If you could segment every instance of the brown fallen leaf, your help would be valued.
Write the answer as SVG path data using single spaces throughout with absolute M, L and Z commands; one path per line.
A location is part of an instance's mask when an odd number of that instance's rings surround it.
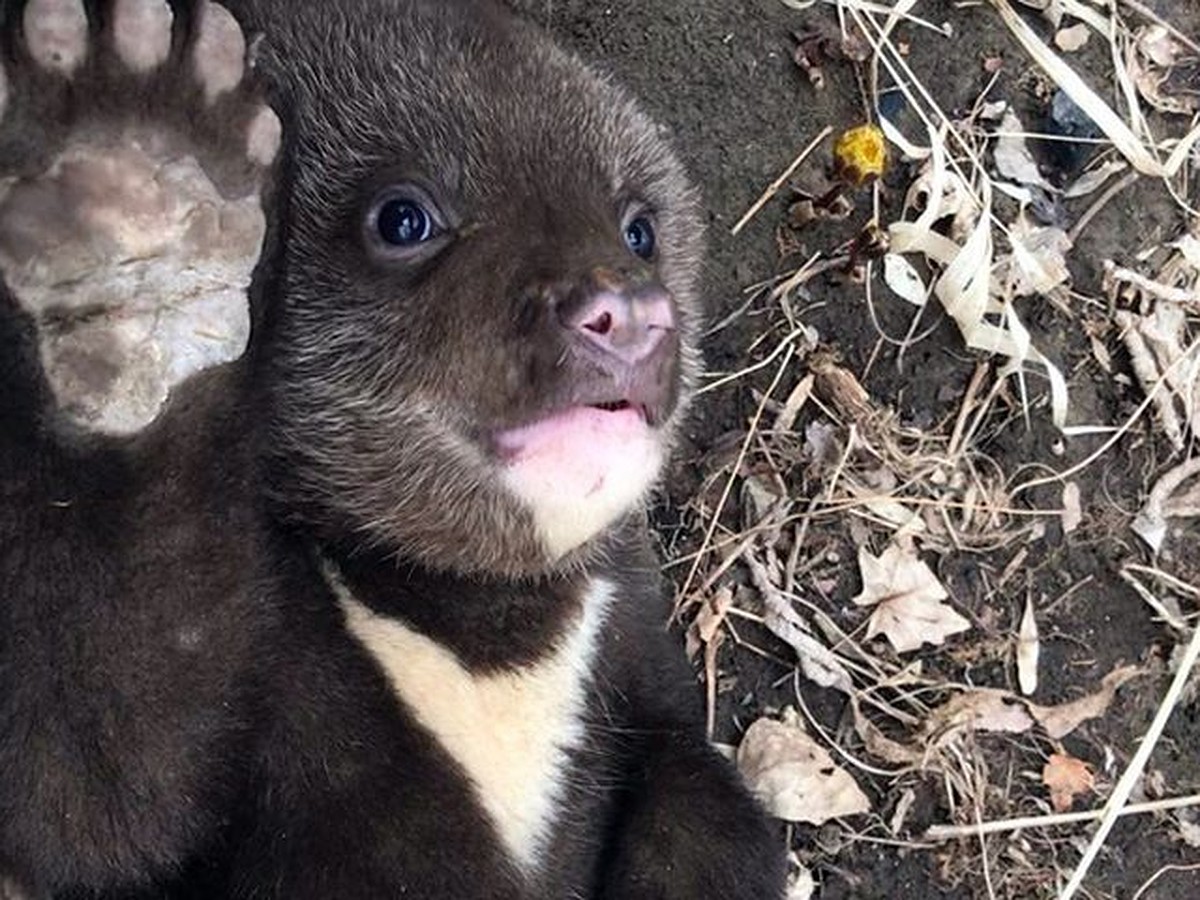
M 922 644 L 941 645 L 946 637 L 970 629 L 970 623 L 952 608 L 931 598 L 909 594 L 899 596 L 880 603 L 872 615 L 868 625 L 868 639 L 880 634 L 884 635 L 899 653 L 917 650 Z
M 1140 667 L 1129 665 L 1114 670 L 1102 679 L 1100 690 L 1071 702 L 1049 707 L 1028 703 L 1029 711 L 1051 738 L 1060 739 L 1069 734 L 1085 721 L 1101 716 L 1106 712 L 1118 688 L 1141 673 Z
M 931 739 L 931 744 L 943 744 L 964 730 L 1012 733 L 1023 733 L 1032 728 L 1034 721 L 1022 700 L 1009 692 L 995 689 L 979 688 L 962 692 L 932 711 L 924 724 L 924 729 Z
M 843 32 L 835 27 L 819 24 L 807 30 L 792 32 L 795 43 L 793 51 L 793 61 L 804 72 L 815 89 L 822 90 L 825 85 L 823 66 L 825 62 L 864 62 L 871 54 L 871 46 L 856 28 Z
M 723 587 L 711 595 L 704 598 L 699 611 L 687 632 L 686 646 L 688 657 L 693 659 L 702 647 L 711 643 L 719 636 L 720 630 L 728 612 L 733 605 L 733 592 L 727 587 Z
M 846 219 L 856 210 L 853 201 L 843 195 L 817 197 L 809 196 L 797 191 L 795 201 L 788 207 L 787 224 L 794 229 L 801 229 L 810 223 L 818 221 L 841 221 Z
M 1073 731 L 1083 722 L 1103 715 L 1120 686 L 1142 672 L 1137 666 L 1125 666 L 1112 671 L 1102 680 L 1100 690 L 1077 700 L 1054 706 L 1044 706 L 1033 703 L 1009 691 L 989 688 L 976 688 L 963 691 L 931 711 L 922 728 L 932 744 L 941 744 L 963 730 L 1016 733 L 1023 733 L 1031 729 L 1035 722 L 1041 725 L 1051 738 L 1060 739 Z
M 1049 790 L 1052 805 L 1055 811 L 1060 813 L 1069 811 L 1078 795 L 1091 792 L 1094 788 L 1095 782 L 1094 774 L 1090 766 L 1085 762 L 1067 754 L 1051 754 L 1043 769 L 1042 780 Z
M 1128 169 L 1128 164 L 1122 160 L 1104 160 L 1082 174 L 1062 192 L 1064 199 L 1072 199 L 1090 195 L 1104 185 L 1113 175 L 1123 172 Z
M 804 822 L 819 825 L 831 819 L 870 812 L 870 801 L 847 772 L 834 764 L 829 754 L 806 733 L 794 710 L 786 710 L 782 721 L 762 717 L 750 726 L 737 752 L 737 766 L 750 789 L 772 816 L 792 822 Z
M 941 645 L 948 636 L 968 630 L 971 626 L 969 621 L 943 602 L 949 595 L 928 566 L 917 557 L 915 550 L 891 543 L 881 556 L 875 557 L 864 547 L 859 549 L 859 562 L 863 583 L 862 591 L 852 600 L 858 606 L 875 606 L 868 627 L 868 639 L 882 633 L 899 653 L 912 651 L 924 644 Z

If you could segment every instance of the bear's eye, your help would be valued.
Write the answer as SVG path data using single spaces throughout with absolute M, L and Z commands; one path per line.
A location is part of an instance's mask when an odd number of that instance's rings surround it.
M 635 255 L 647 260 L 653 257 L 656 244 L 656 238 L 653 225 L 647 216 L 638 216 L 629 222 L 624 228 L 624 239 L 627 246 Z
M 376 217 L 376 229 L 381 240 L 387 245 L 400 248 L 411 248 L 430 240 L 438 234 L 439 230 L 431 213 L 419 202 L 409 198 L 400 197 L 387 200 L 380 205 Z

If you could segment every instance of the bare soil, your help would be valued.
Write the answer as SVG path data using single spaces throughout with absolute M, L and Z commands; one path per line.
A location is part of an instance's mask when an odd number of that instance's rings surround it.
M 791 58 L 794 31 L 837 23 L 833 10 L 821 4 L 801 13 L 774 0 L 522 0 L 517 4 L 632 89 L 670 130 L 704 192 L 711 231 L 706 273 L 714 323 L 743 306 L 746 287 L 795 266 L 809 253 L 837 246 L 867 219 L 865 192 L 850 223 L 819 223 L 797 233 L 792 255 L 782 255 L 776 235 L 785 217 L 787 192 L 774 199 L 736 239 L 730 226 L 825 124 L 839 131 L 865 120 L 860 85 L 850 64 L 826 66 L 826 88 L 817 92 Z M 1096 767 L 1101 794 L 1077 802 L 1077 809 L 1098 807 L 1136 748 L 1169 680 L 1166 663 L 1179 640 L 1117 574 L 1123 563 L 1152 560 L 1128 526 L 1156 477 L 1173 462 L 1171 451 L 1147 416 L 1108 454 L 1078 474 L 1085 520 L 1069 536 L 1051 519 L 1042 538 L 1022 545 L 1028 554 L 1016 577 L 993 589 L 1017 547 L 940 556 L 938 575 L 975 628 L 926 656 L 928 665 L 962 682 L 1013 688 L 1014 676 L 1005 654 L 987 651 L 1010 640 L 1028 596 L 1039 610 L 1042 639 L 1040 703 L 1060 702 L 1080 695 L 1121 662 L 1145 665 L 1149 672 L 1121 690 L 1107 715 L 1086 724 L 1062 741 L 1062 749 Z M 817 877 L 819 898 L 976 897 L 1049 898 L 1074 867 L 1091 831 L 1088 825 L 1040 830 L 924 847 L 916 840 L 930 823 L 960 821 L 935 777 L 871 778 L 855 772 L 885 824 L 905 788 L 917 798 L 901 832 L 885 844 L 855 837 L 868 831 L 864 823 L 788 829 L 792 846 Z M 835 348 L 878 405 L 892 408 L 904 423 L 924 428 L 954 416 L 981 355 L 967 350 L 948 318 L 899 358 L 895 346 L 880 343 L 863 286 L 835 273 L 810 282 L 802 319 Z M 987 6 L 927 2 L 916 12 L 955 27 L 952 41 L 907 27 L 899 33 L 911 43 L 910 62 L 947 109 L 968 109 L 988 80 L 984 58 L 1004 59 L 992 96 L 1038 114 L 1034 68 Z M 659 517 L 667 555 L 695 549 L 695 524 L 685 511 L 709 474 L 727 463 L 772 373 L 771 369 L 704 396 Z M 1131 898 L 1161 868 L 1172 865 L 1140 897 L 1150 900 L 1200 898 L 1200 850 L 1186 846 L 1168 817 L 1136 816 L 1119 823 L 1087 883 L 1087 897 Z M 1133 377 L 1116 377 L 1099 367 L 1081 325 L 1104 320 L 1103 308 L 1062 309 L 1035 299 L 1021 308 L 1035 341 L 1069 378 L 1073 421 L 1117 424 L 1127 419 L 1144 396 Z M 1068 258 L 1077 292 L 1099 297 L 1099 259 L 1132 264 L 1137 250 L 1168 239 L 1184 222 L 1159 186 L 1141 181 L 1104 208 Z M 717 739 L 734 745 L 753 718 L 794 702 L 791 650 L 748 625 L 743 631 L 771 660 L 726 642 L 720 652 Z M 1038 401 L 1026 421 L 1018 398 L 1010 397 L 991 416 L 976 445 L 1005 472 L 1063 469 L 1095 452 L 1103 437 L 1062 439 Z M 974 747 L 992 785 L 979 812 L 986 820 L 1048 811 L 1036 778 L 1051 747 L 1044 739 L 980 736 Z M 825 520 L 809 532 L 801 556 L 812 563 L 808 577 L 835 587 L 810 597 L 838 618 L 860 587 L 847 523 Z M 1167 796 L 1200 792 L 1200 709 L 1194 702 L 1177 708 L 1149 766 Z M 711 340 L 706 349 L 711 372 L 733 372 L 762 357 L 776 342 L 754 342 L 777 324 L 776 312 L 761 297 Z M 1185 581 L 1200 584 L 1200 536 L 1181 527 L 1157 562 Z M 847 711 L 842 696 L 805 683 L 802 695 L 830 734 L 845 734 Z M 875 283 L 873 305 L 879 328 L 903 336 L 912 312 Z M 1149 4 L 1191 36 L 1200 35 L 1200 5 L 1191 0 L 1158 0 Z M 885 203 L 895 205 L 912 175 L 900 164 L 885 177 Z M 1018 500 L 1030 508 L 1056 508 L 1062 491 L 1051 485 Z M 1119 375 L 1128 375 L 1129 362 L 1114 334 L 1100 330 Z M 828 148 L 797 179 L 817 178 Z M 804 373 L 800 363 L 779 388 L 782 397 Z M 800 432 L 815 413 L 808 408 L 795 427 Z M 1035 398 L 1045 385 L 1032 379 Z

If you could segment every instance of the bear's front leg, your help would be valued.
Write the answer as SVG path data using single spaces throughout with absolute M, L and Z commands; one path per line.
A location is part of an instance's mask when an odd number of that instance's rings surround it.
M 0 896 L 7 876 L 27 898 L 121 895 L 144 889 L 156 896 L 213 846 L 239 794 L 248 736 L 257 718 L 253 676 L 275 622 L 256 590 L 262 575 L 249 452 L 235 375 L 250 336 L 248 286 L 262 249 L 281 126 L 252 79 L 247 39 L 227 9 L 217 3 L 156 0 L 1 0 L 0 10 L 0 502 Z
M 705 736 L 702 701 L 695 677 L 676 638 L 662 627 L 668 614 L 648 555 L 632 566 L 626 578 L 628 596 L 637 600 L 621 604 L 606 639 L 604 682 L 614 687 L 606 699 L 607 733 L 617 736 L 613 754 L 621 761 L 618 798 L 605 861 L 600 870 L 598 896 L 604 900 L 695 900 L 700 897 L 727 900 L 777 900 L 783 896 L 786 869 L 783 842 L 775 827 L 741 781 L 734 767 L 713 748 Z
M 739 780 L 734 769 L 700 736 L 678 730 L 666 730 L 641 736 L 641 758 L 632 771 L 609 864 L 602 878 L 602 900 L 693 900 L 710 897 L 725 900 L 773 900 L 782 896 L 784 868 L 780 839 Z

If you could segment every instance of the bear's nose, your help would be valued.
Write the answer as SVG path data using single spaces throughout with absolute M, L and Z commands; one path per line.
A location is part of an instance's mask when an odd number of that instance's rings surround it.
M 561 324 L 572 332 L 574 339 L 624 364 L 633 365 L 648 360 L 676 328 L 674 305 L 665 289 L 655 286 L 632 290 L 621 290 L 605 286 L 591 290 L 587 296 L 559 311 Z

